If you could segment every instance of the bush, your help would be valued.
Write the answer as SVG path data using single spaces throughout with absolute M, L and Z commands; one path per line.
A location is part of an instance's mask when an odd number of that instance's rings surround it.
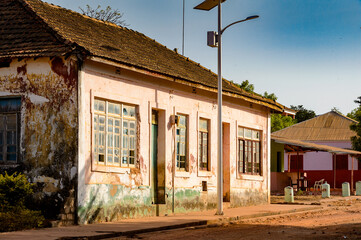
M 33 211 L 27 208 L 25 205 L 26 200 L 32 196 L 33 190 L 33 185 L 29 183 L 25 175 L 16 173 L 9 175 L 5 172 L 4 176 L 0 174 L 0 232 L 9 231 L 13 231 L 17 230 L 33 228 L 37 227 L 41 227 L 44 221 L 44 217 L 41 215 L 40 211 Z
M 16 231 L 18 230 L 31 229 L 33 228 L 42 227 L 44 222 L 44 217 L 42 216 L 40 211 L 34 211 L 27 209 L 22 209 L 18 208 L 16 209 L 12 209 L 15 211 L 0 212 L 0 232 Z
M 301 189 L 296 192 L 296 196 L 302 196 L 303 195 L 303 191 Z
M 15 206 L 24 206 L 26 198 L 28 198 L 33 192 L 32 188 L 32 184 L 28 182 L 26 176 L 22 174 L 16 174 L 8 175 L 6 171 L 4 175 L 0 175 L 0 204 L 1 208 L 5 208 Z

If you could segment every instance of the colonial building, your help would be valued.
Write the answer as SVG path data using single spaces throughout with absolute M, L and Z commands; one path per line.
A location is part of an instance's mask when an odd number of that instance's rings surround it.
M 36 0 L 2 0 L 0 4 L 1 19 L 0 50 L 0 168 L 5 169 L 15 169 L 25 172 L 38 186 L 38 198 L 50 218 L 87 223 L 172 213 L 210 209 L 216 207 L 217 131 L 217 76 L 209 70 L 138 32 L 84 16 L 72 11 Z M 270 143 L 270 112 L 282 112 L 283 106 L 271 100 L 245 92 L 227 80 L 223 80 L 223 115 L 224 201 L 231 207 L 268 203 L 270 191 L 269 167 Z

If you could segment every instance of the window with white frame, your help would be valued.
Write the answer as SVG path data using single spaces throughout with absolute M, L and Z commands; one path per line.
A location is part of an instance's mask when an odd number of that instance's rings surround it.
M 181 170 L 185 171 L 187 167 L 187 147 L 188 143 L 187 132 L 187 121 L 188 119 L 186 115 L 182 115 L 178 114 L 177 116 L 178 118 L 178 122 L 176 132 L 176 144 L 177 165 L 176 163 L 177 170 Z
M 20 121 L 21 98 L 0 98 L 0 163 L 5 164 L 14 164 L 19 162 L 19 153 Z
M 94 153 L 94 160 L 97 164 L 102 165 L 124 167 L 134 167 L 136 160 L 136 148 L 137 130 L 136 107 L 130 105 L 108 101 L 106 100 L 95 99 L 94 103 L 93 132 L 94 137 L 93 141 Z
M 199 119 L 199 132 L 198 149 L 198 153 L 199 169 L 201 170 L 205 170 L 205 171 L 209 170 L 209 158 L 208 154 L 209 150 L 209 120 L 205 119 Z
M 257 130 L 254 130 L 241 127 L 238 127 L 238 173 L 244 174 L 261 175 L 261 132 Z

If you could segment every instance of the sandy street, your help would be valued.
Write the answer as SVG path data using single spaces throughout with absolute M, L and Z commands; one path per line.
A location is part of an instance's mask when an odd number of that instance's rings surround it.
M 209 240 L 214 239 L 293 239 L 361 239 L 361 198 L 347 201 L 326 202 L 321 204 L 324 208 L 320 210 L 298 213 L 267 217 L 257 218 L 235 222 L 220 226 L 213 226 L 183 229 L 142 234 L 131 236 L 131 238 L 146 239 L 155 239 L 159 240 L 166 239 L 184 239 L 188 240 L 195 239 L 205 239 Z

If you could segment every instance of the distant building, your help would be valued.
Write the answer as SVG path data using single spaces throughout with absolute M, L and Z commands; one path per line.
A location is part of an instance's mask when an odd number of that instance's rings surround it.
M 291 119 L 295 119 L 295 114 L 296 116 L 297 111 L 287 107 L 284 107 L 284 111 L 282 113 L 283 116 L 289 116 L 293 118 Z
M 351 149 L 351 142 L 350 138 L 356 134 L 350 130 L 350 124 L 355 123 L 354 120 L 333 111 L 327 113 L 291 126 L 273 133 L 272 136 L 277 141 L 272 141 L 272 155 L 271 172 L 285 172 L 289 174 L 300 172 L 302 175 L 306 173 L 309 185 L 313 186 L 314 182 L 324 178 L 332 187 L 336 186 L 337 188 L 341 187 L 343 182 L 350 182 L 352 166 L 354 170 L 354 181 L 361 180 L 361 172 L 359 169 L 357 158 L 354 158 L 353 164 L 351 154 L 343 153 L 336 153 L 344 149 Z M 284 144 L 280 144 L 283 138 L 298 141 L 300 148 L 298 162 L 297 161 L 297 146 L 292 150 L 288 150 L 293 153 L 284 153 Z M 307 146 L 303 146 L 301 142 L 330 146 L 329 149 L 323 150 L 321 145 L 319 150 L 316 148 L 310 151 L 303 151 L 301 147 L 307 148 Z M 332 149 L 332 147 L 341 149 Z

